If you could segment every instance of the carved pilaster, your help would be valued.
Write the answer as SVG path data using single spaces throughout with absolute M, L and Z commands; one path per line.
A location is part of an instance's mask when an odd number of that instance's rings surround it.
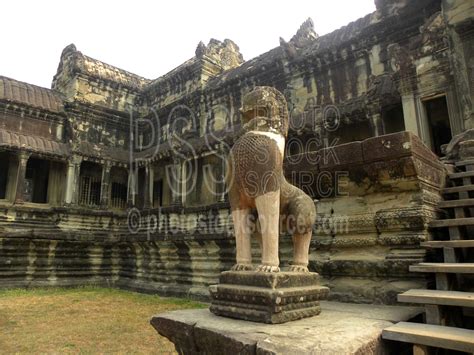
M 79 184 L 80 166 L 82 161 L 82 157 L 74 155 L 71 158 L 68 163 L 66 183 L 65 204 L 70 205 L 77 204 L 78 200 L 79 188 Z

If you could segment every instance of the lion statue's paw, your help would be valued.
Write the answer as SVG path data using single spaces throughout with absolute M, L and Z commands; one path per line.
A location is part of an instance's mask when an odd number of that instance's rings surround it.
M 250 264 L 245 264 L 237 263 L 230 269 L 233 271 L 251 271 L 253 270 L 253 266 Z
M 280 268 L 277 266 L 267 265 L 261 264 L 263 265 L 259 265 L 256 269 L 257 272 L 280 272 Z
M 301 273 L 309 272 L 308 268 L 306 266 L 298 265 L 290 265 L 288 269 L 289 272 L 303 272 Z

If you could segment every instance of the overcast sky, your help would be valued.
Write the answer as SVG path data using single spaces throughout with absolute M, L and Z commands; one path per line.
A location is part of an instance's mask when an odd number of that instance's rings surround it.
M 216 0 L 184 1 L 180 0 L 156 1 L 135 0 L 121 1 L 82 0 L 78 1 L 28 0 L 4 0 L 0 6 L 0 21 L 2 29 L 2 45 L 0 51 L 0 74 L 48 88 L 56 71 L 62 49 L 71 42 L 84 54 L 150 79 L 163 75 L 194 55 L 195 48 L 201 39 L 206 45 L 211 37 L 219 40 L 232 39 L 240 48 L 246 61 L 279 45 L 279 37 L 289 40 L 306 18 L 311 17 L 315 24 L 315 30 L 320 35 L 330 32 L 375 10 L 374 0 L 323 0 L 297 1 L 241 0 L 228 3 Z

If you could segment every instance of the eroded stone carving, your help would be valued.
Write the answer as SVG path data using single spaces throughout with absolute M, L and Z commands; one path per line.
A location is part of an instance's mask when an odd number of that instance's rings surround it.
M 260 227 L 256 234 L 262 250 L 262 261 L 256 270 L 266 272 L 280 272 L 278 252 L 279 225 L 286 226 L 293 235 L 294 256 L 290 271 L 307 272 L 309 246 L 316 215 L 316 210 L 313 200 L 301 190 L 287 182 L 283 173 L 283 164 L 285 141 L 288 131 L 288 113 L 286 101 L 282 93 L 272 87 L 258 87 L 243 97 L 243 104 L 241 110 L 242 117 L 243 135 L 237 140 L 230 153 L 228 172 L 229 197 L 234 225 L 236 242 L 236 263 L 233 267 L 233 271 L 252 270 L 251 241 L 252 227 L 250 222 L 252 210 L 256 208 Z

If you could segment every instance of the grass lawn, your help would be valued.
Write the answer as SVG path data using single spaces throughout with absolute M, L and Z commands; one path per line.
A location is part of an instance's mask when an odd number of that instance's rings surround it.
M 59 289 L 0 290 L 0 353 L 111 353 L 175 353 L 173 344 L 157 333 L 149 323 L 151 316 L 160 312 L 188 308 L 202 308 L 207 306 L 190 300 L 165 298 L 118 290 L 90 287 L 83 288 Z

